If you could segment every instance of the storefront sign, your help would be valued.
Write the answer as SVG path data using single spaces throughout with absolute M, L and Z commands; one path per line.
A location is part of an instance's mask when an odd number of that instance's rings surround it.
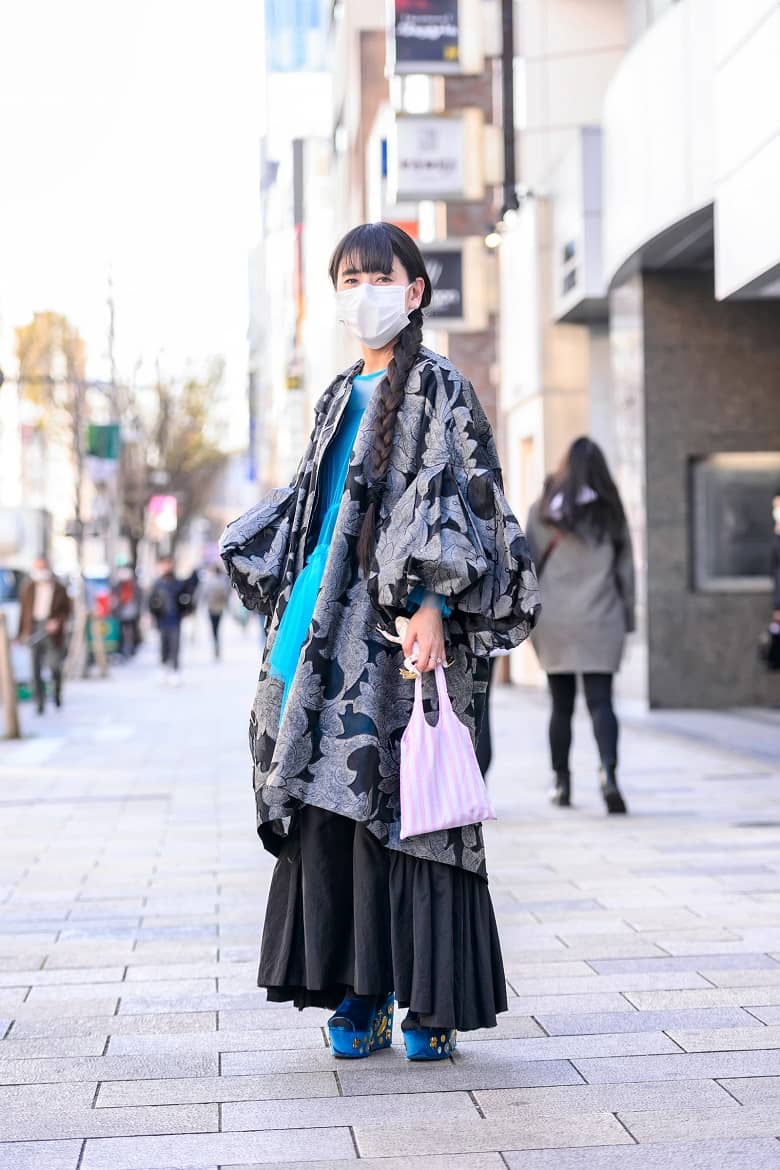
M 433 288 L 432 304 L 426 315 L 442 328 L 448 320 L 462 321 L 464 317 L 463 266 L 463 253 L 459 250 L 430 247 L 425 249 L 424 257 Z
M 460 28 L 458 0 L 395 0 L 394 43 L 394 72 L 399 73 L 451 73 L 460 71 Z
M 395 202 L 429 199 L 465 199 L 465 132 L 463 120 L 457 117 L 431 116 L 399 116 L 396 121 L 396 135 L 394 164 Z

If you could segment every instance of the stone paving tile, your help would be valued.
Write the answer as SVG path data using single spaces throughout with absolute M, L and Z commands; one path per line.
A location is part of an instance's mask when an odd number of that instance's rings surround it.
M 688 1142 L 698 1140 L 729 1139 L 744 1137 L 778 1136 L 780 1132 L 780 1115 L 764 1103 L 759 1106 L 738 1106 L 735 1110 L 725 1109 L 692 1111 L 686 1106 L 654 1112 L 640 1112 L 620 1111 L 619 1119 L 640 1144 L 658 1141 L 675 1141 Z
M 500 1054 L 479 1052 L 476 1056 L 459 1054 L 455 1060 L 438 1064 L 434 1068 L 407 1061 L 400 1050 L 374 1056 L 365 1068 L 340 1067 L 347 1062 L 340 1062 L 338 1077 L 344 1096 L 377 1095 L 519 1087 L 582 1084 L 583 1080 L 570 1061 L 524 1061 L 514 1056 L 511 1046 Z
M 74 984 L 89 985 L 122 982 L 124 971 L 124 967 L 113 967 L 109 968 L 73 969 L 59 971 L 51 970 L 32 970 L 0 974 L 0 987 L 6 988 L 19 986 L 34 987 L 57 987 Z M 90 995 L 95 996 L 93 990 Z
M 513 1014 L 538 1016 L 547 1012 L 571 1013 L 634 1012 L 636 1005 L 629 1002 L 625 995 L 618 992 L 607 992 L 578 995 L 566 995 L 540 994 L 513 998 L 510 1003 L 510 1009 Z
M 148 1014 L 157 1012 L 164 1013 L 174 1012 L 179 1013 L 245 1010 L 256 1010 L 262 1002 L 262 996 L 258 989 L 236 995 L 231 995 L 214 993 L 202 995 L 161 995 L 147 996 L 125 995 L 123 984 L 120 1014 Z
M 60 986 L 34 987 L 25 1001 L 34 1007 L 38 999 L 52 1002 L 58 999 L 64 999 L 71 1001 L 78 998 L 93 999 L 96 995 L 113 994 L 130 1003 L 142 998 L 174 996 L 189 996 L 206 995 L 216 990 L 216 980 L 212 979 L 192 980 L 148 981 L 144 983 L 130 984 L 122 982 L 102 984 L 71 984 Z
M 524 1060 L 537 1060 L 570 1059 L 576 1057 L 598 1057 L 671 1053 L 679 1051 L 678 1046 L 661 1032 L 644 1031 L 612 1034 L 587 1034 L 534 1038 L 519 1040 L 484 1039 L 472 1040 L 470 1032 L 461 1034 L 458 1041 L 458 1049 L 461 1055 L 481 1059 L 489 1055 L 503 1056 L 510 1048 L 514 1057 Z
M 27 1037 L 80 1036 L 142 1034 L 149 1033 L 183 1035 L 190 1033 L 207 1033 L 216 1031 L 217 1017 L 216 1012 L 204 1013 L 177 1013 L 145 1015 L 115 1015 L 55 1018 L 51 1017 L 17 1019 L 14 1023 L 10 1038 Z
M 92 1015 L 104 1016 L 114 1014 L 119 1003 L 118 998 L 97 998 L 93 1000 L 78 999 L 70 1002 L 66 999 L 38 999 L 33 1003 L 28 1002 L 20 1003 L 13 1011 L 13 1015 L 16 1020 L 23 1019 L 63 1018 L 68 1016 L 81 1017 Z
M 386 1157 L 361 1159 L 359 1170 L 506 1170 L 506 1164 L 498 1152 L 472 1153 L 463 1154 L 429 1155 L 418 1157 Z M 229 1170 L 257 1170 L 260 1165 L 266 1170 L 345 1170 L 345 1160 L 325 1161 L 318 1160 L 313 1162 L 259 1163 L 235 1165 L 231 1163 Z
M 308 1009 L 304 1012 L 282 1005 L 262 1005 L 256 1010 L 219 1011 L 218 1016 L 219 1031 L 253 1031 L 261 1029 L 307 1029 L 324 1026 L 332 1013 L 326 1010 Z
M 218 1054 L 196 1054 L 156 1057 L 111 1057 L 11 1060 L 0 1060 L 0 1084 L 42 1083 L 87 1080 L 157 1079 L 181 1076 L 207 1076 L 217 1073 L 219 1061 Z
M 648 959 L 628 959 L 590 960 L 590 966 L 600 974 L 621 974 L 631 972 L 695 971 L 700 974 L 706 972 L 718 972 L 734 968 L 752 974 L 759 969 L 773 969 L 780 974 L 780 966 L 767 954 L 714 955 L 710 954 L 697 956 L 673 956 Z
M 672 1029 L 726 1029 L 752 1026 L 753 1016 L 740 1007 L 715 1008 L 660 1011 L 645 1011 L 574 1014 L 561 1013 L 537 1014 L 535 1018 L 548 1034 L 566 1036 L 605 1033 L 659 1031 L 668 1032 Z
M 342 1097 L 314 1100 L 281 1100 L 225 1104 L 222 1109 L 222 1127 L 223 1131 L 244 1130 L 261 1130 L 267 1128 L 290 1128 L 392 1124 L 407 1128 L 426 1124 L 433 1117 L 448 1124 L 468 1123 L 479 1116 L 469 1093 L 453 1091 L 378 1097 L 374 1095 Z
M 106 1033 L 86 1036 L 48 1037 L 18 1037 L 14 1034 L 10 1037 L 0 1041 L 0 1061 L 14 1059 L 98 1056 L 103 1054 L 108 1038 Z
M 19 988 L 15 989 L 6 989 L 0 992 L 0 1011 L 9 1012 L 24 1001 L 26 994 L 26 988 Z
M 47 1107 L 53 1110 L 61 1108 L 84 1109 L 91 1107 L 98 1087 L 97 1081 L 72 1083 L 47 1084 L 44 1092 Z M 0 1111 L 34 1106 L 41 1103 L 42 1091 L 38 1083 L 21 1085 L 0 1085 Z
M 752 1005 L 748 1008 L 744 1009 L 751 1016 L 768 1025 L 780 1024 L 780 1005 Z
M 473 1096 L 486 1116 L 513 1114 L 519 1109 L 532 1109 L 541 1114 L 578 1114 L 596 1112 L 616 1113 L 623 1110 L 638 1111 L 677 1108 L 683 1100 L 691 1109 L 738 1108 L 737 1104 L 715 1080 L 702 1079 L 689 1081 L 624 1083 L 620 1084 L 555 1086 L 536 1088 L 477 1090 Z
M 774 963 L 774 970 L 752 970 L 748 969 L 728 970 L 702 969 L 702 974 L 718 987 L 726 988 L 749 987 L 771 987 L 780 988 L 780 966 Z
M 682 1144 L 663 1143 L 615 1148 L 606 1147 L 581 1151 L 564 1149 L 533 1153 L 505 1151 L 503 1157 L 508 1170 L 717 1170 L 776 1170 L 780 1163 L 780 1142 L 770 1139 L 760 1138 L 733 1141 L 689 1142 Z
M 311 1027 L 293 1030 L 283 1029 L 264 1029 L 251 1032 L 218 1031 L 201 1034 L 193 1033 L 182 1035 L 124 1035 L 113 1037 L 109 1040 L 108 1055 L 133 1055 L 196 1052 L 228 1052 L 323 1048 L 325 1044 L 321 1028 Z
M 745 1051 L 761 1049 L 767 1050 L 780 1048 L 780 1026 L 771 1025 L 767 1026 L 744 1027 L 727 1030 L 670 1031 L 669 1035 L 686 1052 L 726 1051 Z
M 751 1105 L 766 1102 L 780 1102 L 780 1076 L 765 1076 L 754 1078 L 725 1078 L 719 1083 L 743 1105 Z
M 275 1072 L 286 1073 L 313 1071 L 332 1071 L 334 1066 L 334 1058 L 323 1042 L 321 1049 L 295 1049 L 226 1052 L 219 1057 L 221 1070 L 224 1075 L 266 1074 Z M 375 1055 L 370 1063 L 375 1064 L 379 1058 Z M 198 1059 L 217 1059 L 201 1055 Z M 187 1058 L 181 1057 L 179 1061 L 184 1062 Z
M 733 1006 L 749 1008 L 770 1005 L 780 1005 L 780 988 L 765 988 L 749 986 L 736 988 L 712 988 L 707 990 L 641 991 L 626 991 L 623 996 L 632 1005 L 640 1010 L 659 1010 Z
M 544 980 L 534 980 L 518 977 L 518 970 L 508 967 L 506 972 L 508 980 L 518 997 L 527 997 L 535 994 L 580 995 L 594 993 L 625 992 L 661 989 L 665 991 L 696 989 L 705 989 L 712 986 L 705 977 L 691 970 L 679 972 L 630 972 L 611 975 L 593 975 L 589 978 L 566 979 L 562 978 L 548 978 Z M 755 976 L 770 974 L 764 971 L 756 971 Z
M 87 1139 L 79 1170 L 147 1170 L 152 1165 L 164 1170 L 190 1165 L 199 1167 L 214 1164 L 222 1166 L 251 1162 L 260 1164 L 278 1161 L 342 1159 L 349 1160 L 357 1158 L 348 1128 L 321 1128 L 314 1130 L 268 1130 L 258 1133 L 244 1132 L 135 1138 Z
M 579 1115 L 572 1117 L 541 1117 L 533 1110 L 520 1111 L 509 1121 L 501 1118 L 488 1121 L 477 1116 L 467 1123 L 460 1121 L 448 1123 L 430 1122 L 424 1126 L 354 1126 L 353 1133 L 361 1157 L 379 1157 L 391 1148 L 394 1153 L 413 1155 L 516 1149 L 554 1148 L 562 1146 L 632 1145 L 632 1140 L 614 1116 L 607 1113 Z
M 727 1051 L 671 1055 L 592 1059 L 576 1058 L 571 1062 L 588 1083 L 615 1083 L 635 1081 L 680 1080 L 707 1078 L 720 1079 L 734 1077 L 753 1076 L 757 1077 L 780 1075 L 780 1051 Z
M 151 1108 L 63 1109 L 53 1110 L 39 1103 L 37 1107 L 0 1111 L 0 1132 L 6 1141 L 147 1135 L 216 1132 L 219 1127 L 219 1107 L 215 1104 L 156 1106 Z
M 465 1033 L 461 1033 L 461 1039 L 472 1041 L 507 1039 L 521 1039 L 545 1036 L 544 1031 L 532 1017 L 508 1012 L 497 1016 L 497 1024 L 494 1028 L 475 1030 Z
M 101 1084 L 96 1103 L 98 1109 L 104 1107 L 157 1105 L 193 1103 L 307 1099 L 339 1096 L 339 1088 L 334 1071 L 286 1073 L 276 1072 L 272 1074 L 211 1077 L 185 1077 L 177 1079 L 134 1081 L 114 1081 Z
M 0 1170 L 76 1170 L 78 1164 L 83 1144 L 81 1140 L 69 1141 L 42 1141 L 5 1143 L 0 1140 Z

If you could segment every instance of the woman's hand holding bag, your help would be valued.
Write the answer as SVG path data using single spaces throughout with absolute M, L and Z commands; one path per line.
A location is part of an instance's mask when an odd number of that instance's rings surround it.
M 443 666 L 436 666 L 435 673 L 438 696 L 438 720 L 434 727 L 427 722 L 423 707 L 421 677 L 416 678 L 413 713 L 402 738 L 400 780 L 401 820 L 401 839 L 496 819 L 476 757 L 468 729 L 456 716 L 450 701 Z

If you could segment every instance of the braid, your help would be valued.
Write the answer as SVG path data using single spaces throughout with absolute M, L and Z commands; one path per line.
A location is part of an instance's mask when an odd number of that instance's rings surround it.
M 364 576 L 368 575 L 375 545 L 375 529 L 379 505 L 385 486 L 392 450 L 397 416 L 404 397 L 407 380 L 422 342 L 422 327 L 423 317 L 421 309 L 417 308 L 411 312 L 408 325 L 399 334 L 380 391 L 379 407 L 374 428 L 374 455 L 371 479 L 369 486 L 369 500 L 358 539 L 357 551 L 359 563 Z

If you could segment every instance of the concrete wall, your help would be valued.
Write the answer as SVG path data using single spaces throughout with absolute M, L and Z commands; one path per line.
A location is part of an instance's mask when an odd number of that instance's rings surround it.
M 725 451 L 777 450 L 780 443 L 780 304 L 716 302 L 711 274 L 681 273 L 639 275 L 613 291 L 613 341 L 621 453 L 619 474 L 639 544 L 639 564 L 647 583 L 648 696 L 652 706 L 709 707 L 762 704 L 780 699 L 780 680 L 770 677 L 756 660 L 756 643 L 772 607 L 768 580 L 766 593 L 695 593 L 691 588 L 688 470 L 690 457 Z M 646 499 L 646 549 L 642 534 L 642 490 Z

